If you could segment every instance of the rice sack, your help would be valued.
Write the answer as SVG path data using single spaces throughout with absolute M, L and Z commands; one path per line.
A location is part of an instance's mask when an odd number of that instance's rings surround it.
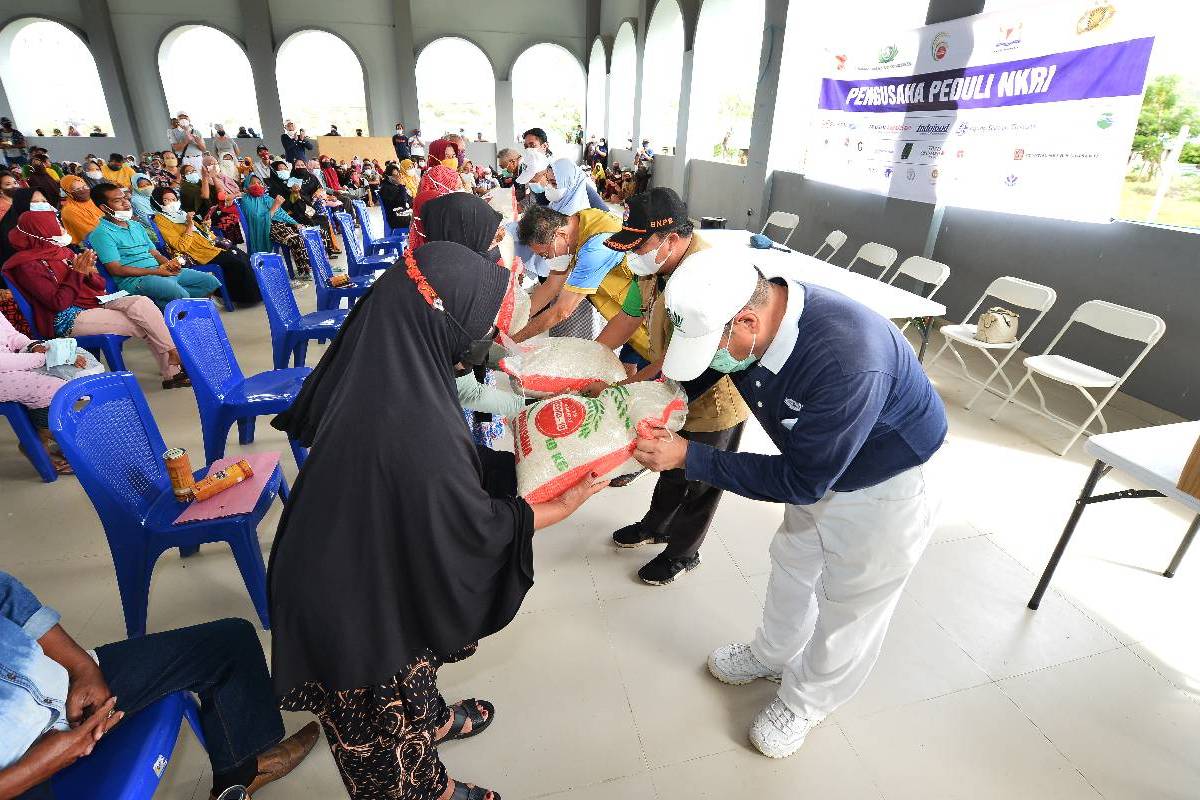
M 561 396 L 543 400 L 532 405 L 514 419 L 514 446 L 519 494 L 532 504 L 552 500 L 594 472 L 600 481 L 638 472 L 642 467 L 631 456 L 639 436 L 650 436 L 655 427 L 677 432 L 683 425 L 687 412 L 686 396 L 677 383 L 656 381 L 609 387 L 596 398 Z
M 500 369 L 512 376 L 525 396 L 532 398 L 546 398 L 561 394 L 573 393 L 596 381 L 614 384 L 626 379 L 627 374 L 618 357 L 608 348 L 593 340 L 568 337 L 550 337 L 538 342 L 524 352 L 502 359 L 499 363 Z

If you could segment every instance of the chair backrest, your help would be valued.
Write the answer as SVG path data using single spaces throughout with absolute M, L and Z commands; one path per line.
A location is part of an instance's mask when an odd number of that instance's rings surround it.
M 848 269 L 853 269 L 854 264 L 860 259 L 884 269 L 879 278 L 897 261 L 898 253 L 894 248 L 875 242 L 867 242 L 860 247 L 853 260 L 848 264 Z
M 342 211 L 337 211 L 332 213 L 331 219 L 335 220 L 344 241 L 345 251 L 352 268 L 356 268 L 364 259 L 364 248 L 357 235 L 350 215 Z
M 371 226 L 371 221 L 365 203 L 361 200 L 352 200 L 352 206 L 354 214 L 357 220 L 364 244 L 368 245 L 373 243 L 381 237 L 376 235 Z M 383 218 L 386 220 L 386 213 Z
M 301 227 L 301 234 L 313 273 L 313 279 L 316 284 L 319 292 L 328 286 L 328 282 L 334 272 L 326 252 L 319 230 L 314 227 Z
M 251 256 L 250 263 L 261 293 L 272 334 L 277 335 L 290 328 L 298 325 L 301 315 L 291 288 L 289 277 L 282 257 L 276 254 L 255 253 Z
M 95 266 L 98 272 L 105 281 L 108 294 L 118 291 L 118 287 L 115 280 L 107 271 L 103 264 L 101 264 L 98 259 Z M 89 247 L 86 249 L 93 249 Z
M 39 338 L 54 338 L 51 334 L 39 330 L 36 324 L 36 319 L 31 305 L 21 292 L 12 276 L 7 276 L 7 285 L 20 311 L 26 320 L 32 333 Z
M 938 291 L 948 278 L 950 274 L 950 268 L 946 264 L 920 256 L 911 256 L 903 261 L 888 283 L 893 285 L 899 276 L 905 275 L 932 287 L 926 297 L 930 298 Z
M 831 248 L 831 252 L 824 259 L 829 261 L 840 249 L 844 245 L 848 238 L 844 232 L 835 229 L 828 234 L 826 238 L 814 253 L 814 257 L 817 257 L 823 248 L 827 246 Z
M 101 518 L 113 548 L 118 547 L 115 537 L 134 533 L 130 520 L 140 523 L 152 503 L 169 484 L 163 456 L 167 448 L 135 377 L 129 371 L 80 377 L 67 383 L 54 395 L 49 412 L 50 428 Z
M 153 217 L 149 217 L 148 220 L 151 231 L 156 239 L 155 245 L 157 249 L 165 254 L 167 244 L 156 222 Z
M 1165 322 L 1158 316 L 1138 310 L 1101 300 L 1091 300 L 1081 305 L 1074 311 L 1068 324 L 1078 322 L 1112 335 L 1149 344 L 1155 343 L 1165 333 Z
M 222 400 L 231 389 L 244 382 L 244 376 L 236 359 L 215 305 L 209 299 L 178 299 L 170 302 L 164 310 L 165 322 L 179 353 L 180 359 L 190 378 L 198 400 Z
M 1010 276 L 1003 276 L 993 281 L 985 292 L 985 298 L 989 296 L 999 299 L 1009 304 L 1032 310 L 1045 311 L 1053 306 L 1057 298 L 1056 291 L 1050 287 Z
M 775 226 L 787 230 L 788 234 L 784 241 L 785 246 L 790 239 L 799 223 L 799 216 L 793 213 L 781 211 L 773 211 L 769 216 L 760 233 L 765 233 L 768 226 Z

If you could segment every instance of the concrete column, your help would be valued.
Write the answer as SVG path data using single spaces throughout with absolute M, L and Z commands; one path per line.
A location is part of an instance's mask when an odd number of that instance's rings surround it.
M 673 161 L 674 173 L 671 177 L 669 185 L 675 189 L 686 202 L 688 198 L 689 187 L 687 183 L 687 166 L 690 155 L 689 150 L 689 127 L 693 69 L 693 48 L 684 52 L 682 61 L 677 123 L 676 147 Z
M 638 23 L 635 33 L 635 81 L 633 126 L 632 131 L 634 152 L 639 148 L 642 136 L 641 127 L 643 73 L 645 57 L 645 52 L 650 9 L 650 0 L 639 0 Z
M 396 87 L 399 94 L 398 103 L 399 119 L 387 120 L 386 127 L 371 131 L 375 136 L 391 135 L 395 121 L 403 121 L 407 131 L 420 127 L 418 100 L 415 72 L 416 55 L 414 43 L 411 0 L 393 0 L 394 29 L 395 31 Z
M 771 190 L 767 167 L 778 89 L 782 50 L 786 28 L 788 0 L 766 0 L 763 37 L 759 73 L 762 77 L 756 89 L 749 155 L 744 184 L 745 208 L 751 212 L 746 220 L 751 230 L 762 226 L 769 209 Z
M 512 84 L 511 80 L 495 80 L 495 100 L 497 133 L 496 140 L 498 148 L 512 147 L 516 137 L 513 105 Z
M 87 32 L 90 48 L 95 61 L 114 130 L 107 133 L 116 134 L 118 141 L 130 141 L 134 147 L 130 149 L 139 153 L 151 148 L 162 149 L 168 118 L 139 120 L 133 110 L 129 88 L 121 55 L 117 43 L 108 0 L 80 0 L 79 4 L 84 28 Z M 157 98 L 165 106 L 160 88 Z M 146 42 L 145 47 L 153 47 L 152 43 Z
M 273 153 L 280 150 L 280 138 L 283 132 L 283 117 L 276 78 L 275 39 L 268 0 L 241 0 L 246 52 L 251 65 L 262 128 L 258 131 Z

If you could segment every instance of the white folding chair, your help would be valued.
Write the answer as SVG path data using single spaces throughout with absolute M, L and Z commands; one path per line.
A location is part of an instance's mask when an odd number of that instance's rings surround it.
M 894 263 L 899 255 L 894 248 L 874 242 L 868 242 L 861 246 L 855 256 L 847 267 L 848 271 L 853 271 L 854 266 L 860 259 L 883 269 L 877 277 L 880 281 Z
M 844 245 L 848 238 L 846 234 L 839 230 L 832 230 L 812 256 L 820 258 L 821 250 L 828 246 L 831 250 L 824 260 L 829 261 L 840 249 Z
M 988 388 L 998 376 L 1004 381 L 1009 392 L 1013 391 L 1013 385 L 1004 372 L 1005 366 L 1056 301 L 1056 291 L 1050 287 L 1012 277 L 1000 277 L 992 282 L 966 316 L 962 324 L 941 326 L 940 333 L 946 338 L 943 346 L 927 364 L 927 369 L 931 368 L 948 348 L 958 361 L 964 376 L 968 381 L 980 384 L 980 388 L 965 406 L 968 411 L 986 390 L 1003 397 L 1002 392 Z M 1023 318 L 1019 323 L 1019 337 L 1012 343 L 989 343 L 975 339 L 978 311 L 989 297 L 997 299 L 1006 305 L 1037 312 L 1028 323 Z M 968 346 L 979 350 L 994 367 L 985 381 L 979 381 L 972 376 L 963 358 L 955 348 L 955 344 Z M 998 362 L 992 353 L 1006 351 Z
M 798 215 L 792 213 L 780 211 L 773 211 L 769 216 L 760 233 L 764 233 L 768 227 L 773 226 L 787 230 L 787 236 L 783 241 L 779 243 L 786 247 L 788 242 L 794 233 L 800 219 Z
M 1098 418 L 1103 432 L 1109 431 L 1102 410 L 1162 336 L 1165 331 L 1165 322 L 1156 315 L 1101 300 L 1091 300 L 1079 306 L 1042 355 L 1025 358 L 1026 374 L 991 417 L 993 422 L 1010 402 L 1041 415 L 1075 432 L 1067 445 L 1057 453 L 1061 456 L 1066 453 L 1094 420 Z M 1120 377 L 1063 356 L 1052 354 L 1053 349 L 1069 328 L 1077 322 L 1114 336 L 1144 343 L 1144 347 Z M 1040 375 L 1077 388 L 1092 406 L 1092 411 L 1079 426 L 1050 412 L 1041 391 L 1033 377 L 1034 372 Z M 1040 410 L 1013 399 L 1026 381 L 1030 382 L 1039 398 Z M 1086 389 L 1109 389 L 1098 403 Z
M 887 282 L 892 286 L 901 275 L 911 278 L 929 287 L 928 293 L 923 295 L 926 299 L 930 299 L 943 286 L 950 274 L 950 268 L 946 264 L 920 256 L 911 256 L 903 261 L 900 266 Z M 901 332 L 905 331 L 914 321 L 910 319 L 901 328 Z

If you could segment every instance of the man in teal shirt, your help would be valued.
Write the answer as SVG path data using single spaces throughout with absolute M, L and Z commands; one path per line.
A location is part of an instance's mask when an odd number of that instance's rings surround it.
M 98 260 L 116 281 L 119 288 L 132 294 L 149 296 L 162 309 L 172 300 L 191 297 L 200 298 L 210 296 L 220 288 L 220 282 L 214 275 L 181 266 L 177 261 L 165 257 L 156 250 L 144 226 L 132 220 L 132 205 L 124 190 L 115 184 L 102 182 L 91 189 L 91 200 L 106 216 L 88 237 L 88 242 L 96 252 Z

